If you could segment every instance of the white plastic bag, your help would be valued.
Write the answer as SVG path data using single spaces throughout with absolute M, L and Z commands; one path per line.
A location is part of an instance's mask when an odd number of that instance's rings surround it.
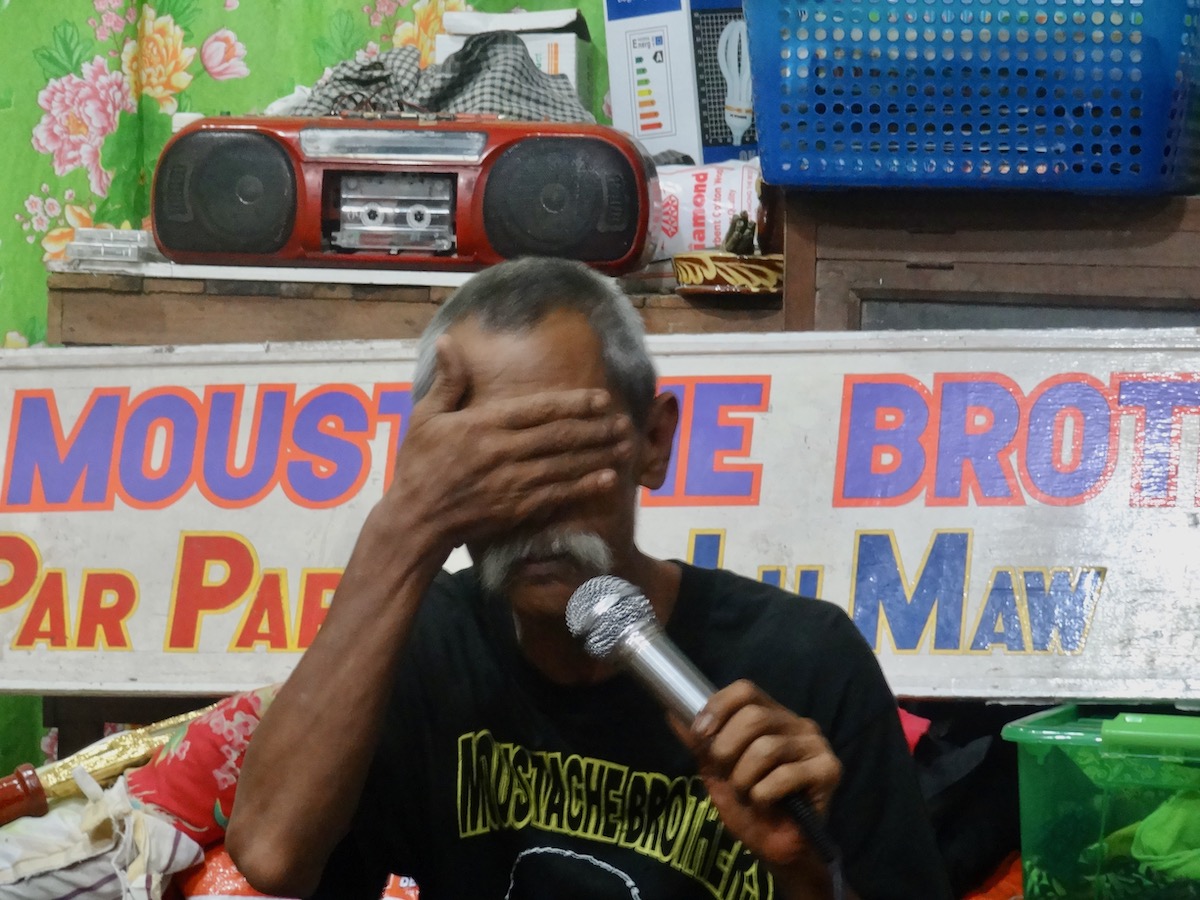
M 57 800 L 44 817 L 23 817 L 0 828 L 0 896 L 6 900 L 57 900 L 68 896 L 82 900 L 116 900 L 121 897 L 136 900 L 160 900 L 169 875 L 198 863 L 202 857 L 200 845 L 165 821 L 131 804 L 123 777 L 104 791 L 80 768 L 74 775 L 88 797 Z
M 695 250 L 719 248 L 733 220 L 745 210 L 752 222 L 756 220 L 759 207 L 757 184 L 761 174 L 759 159 L 692 166 L 659 166 L 658 173 L 662 202 L 662 219 L 660 244 L 656 259 L 667 259 L 677 254 Z

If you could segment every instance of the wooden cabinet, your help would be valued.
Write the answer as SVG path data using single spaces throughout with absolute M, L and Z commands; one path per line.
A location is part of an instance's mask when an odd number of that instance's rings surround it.
M 790 194 L 787 200 L 785 311 L 790 329 L 854 330 L 879 324 L 864 312 L 874 304 L 904 302 L 983 307 L 1021 307 L 1029 313 L 1007 318 L 1038 328 L 1038 317 L 1031 311 L 1045 309 L 1164 311 L 1162 316 L 1146 315 L 1141 324 L 1179 324 L 1191 321 L 1190 311 L 1200 310 L 1200 197 L 1142 198 L 1097 198 L 1031 193 L 1016 194 L 859 191 Z M 1080 315 L 1078 325 L 1104 324 Z M 1172 309 L 1189 315 L 1164 315 Z

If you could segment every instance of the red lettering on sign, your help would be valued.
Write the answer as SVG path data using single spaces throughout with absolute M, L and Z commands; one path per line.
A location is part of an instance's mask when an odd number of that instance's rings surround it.
M 67 596 L 64 570 L 51 569 L 46 571 L 41 584 L 12 643 L 13 650 L 32 649 L 40 643 L 54 649 L 68 649 L 71 645 L 68 624 Z
M 181 535 L 164 650 L 195 652 L 199 645 L 201 618 L 207 614 L 223 612 L 242 602 L 258 579 L 259 564 L 253 546 L 240 535 L 220 533 L 185 533 Z
M 298 624 L 295 649 L 307 649 L 311 644 L 323 622 L 342 574 L 341 569 L 304 569 L 301 578 Z
M 41 559 L 37 545 L 31 540 L 23 535 L 15 533 L 0 533 L 0 611 L 12 608 L 24 601 L 36 583 L 41 570 Z M 4 577 L 4 569 L 8 569 L 8 574 Z
M 83 649 L 130 650 L 133 646 L 125 623 L 138 605 L 138 585 L 132 574 L 124 571 L 100 571 L 86 570 L 83 577 L 78 624 L 76 631 L 76 648 Z
M 258 645 L 263 645 L 270 650 L 289 650 L 290 627 L 286 591 L 285 569 L 273 569 L 265 571 L 230 646 L 231 651 L 254 649 Z

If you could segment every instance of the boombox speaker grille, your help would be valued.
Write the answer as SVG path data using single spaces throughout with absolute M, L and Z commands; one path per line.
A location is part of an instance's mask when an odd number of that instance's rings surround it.
M 233 252 L 263 254 L 276 252 L 286 244 L 295 225 L 297 178 L 285 149 L 270 136 L 233 130 L 210 130 L 186 134 L 168 148 L 156 169 L 153 214 L 158 239 L 169 249 L 193 252 Z
M 638 230 L 640 197 L 635 174 L 626 157 L 608 143 L 594 138 L 542 137 L 520 141 L 503 152 L 487 176 L 483 205 L 483 220 L 489 242 L 501 256 L 548 255 L 598 262 L 619 260 L 633 250 Z

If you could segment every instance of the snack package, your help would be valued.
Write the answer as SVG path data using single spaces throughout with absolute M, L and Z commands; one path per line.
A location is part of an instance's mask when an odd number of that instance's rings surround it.
M 203 863 L 177 877 L 175 884 L 181 897 L 191 900 L 222 900 L 226 898 L 249 897 L 261 898 L 267 897 L 251 888 L 234 864 L 225 849 L 222 842 L 208 848 L 205 852 Z
M 389 880 L 381 900 L 418 900 L 418 889 L 414 880 L 406 876 L 397 876 L 393 875 Z
M 661 236 L 655 259 L 668 259 L 678 254 L 697 250 L 719 248 L 732 222 L 744 211 L 752 222 L 756 221 L 759 207 L 758 184 L 762 172 L 756 157 L 748 161 L 737 161 L 691 166 L 666 165 L 657 167 L 662 200 Z
M 223 844 L 217 844 L 207 849 L 202 864 L 177 877 L 175 886 L 178 890 L 178 896 L 188 900 L 226 900 L 230 898 L 264 898 L 268 897 L 251 888 L 225 851 Z M 418 900 L 418 891 L 413 879 L 392 875 L 380 900 Z M 281 900 L 281 898 L 269 898 L 269 900 Z

